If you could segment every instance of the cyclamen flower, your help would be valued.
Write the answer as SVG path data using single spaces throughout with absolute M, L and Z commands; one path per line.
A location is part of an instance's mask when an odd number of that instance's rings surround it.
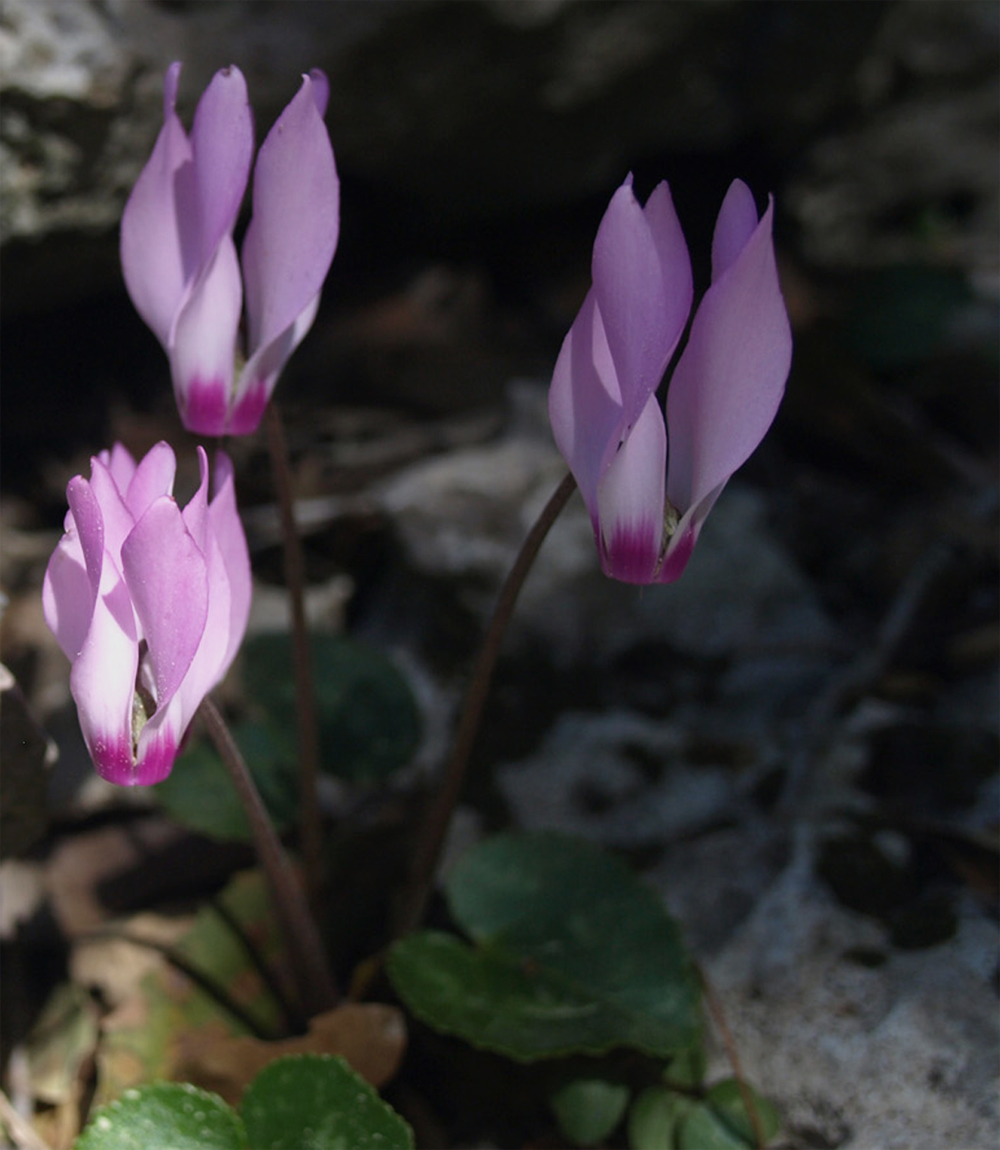
M 253 122 L 244 77 L 234 65 L 216 73 L 198 104 L 189 138 L 175 112 L 181 63 L 171 64 L 164 87 L 164 126 L 126 204 L 121 225 L 121 259 L 127 289 L 138 312 L 159 339 L 169 357 L 175 395 L 185 427 L 201 435 L 246 434 L 255 431 L 284 364 L 312 324 L 339 236 L 339 184 L 332 148 L 323 120 L 330 90 L 325 74 L 312 70 L 262 143 L 255 167 L 252 216 L 242 247 L 242 273 L 232 235 L 247 183 L 254 146 Z M 246 347 L 237 346 L 245 287 Z
M 692 301 L 692 276 L 688 251 L 666 182 L 657 185 L 643 209 L 634 197 L 630 176 L 614 195 L 598 229 L 593 252 L 593 284 L 561 348 L 550 387 L 549 410 L 555 441 L 576 479 L 589 512 L 603 570 L 608 575 L 629 583 L 671 582 L 682 575 L 706 517 L 730 477 L 756 449 L 778 410 L 791 362 L 791 332 L 777 277 L 772 236 L 773 201 L 759 220 L 751 190 L 738 179 L 730 186 L 717 218 L 712 249 L 712 281 L 695 314 L 689 338 L 668 386 L 665 423 L 655 392 L 685 328 Z
M 251 596 L 251 576 L 247 547 L 236 504 L 231 461 L 219 452 L 214 473 L 214 494 L 209 501 L 209 467 L 205 451 L 199 447 L 200 487 L 182 512 L 172 495 L 176 463 L 172 449 L 161 441 L 138 464 L 121 444 L 93 458 L 90 481 L 78 475 L 69 482 L 65 532 L 49 563 L 42 588 L 45 619 L 72 664 L 70 682 L 84 738 L 98 773 L 114 784 L 151 785 L 167 777 L 190 722 L 205 695 L 221 680 L 236 654 L 247 625 Z

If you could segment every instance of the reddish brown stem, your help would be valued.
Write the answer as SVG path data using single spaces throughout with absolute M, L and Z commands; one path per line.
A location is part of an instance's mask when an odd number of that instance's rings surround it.
M 304 601 L 305 565 L 295 519 L 288 450 L 281 419 L 275 404 L 271 402 L 267 406 L 265 422 L 282 530 L 285 578 L 291 605 L 300 770 L 300 831 L 307 890 L 312 905 L 317 907 L 322 887 L 322 830 L 317 781 L 318 777 L 319 745 L 310 653 Z
M 337 992 L 326 961 L 320 937 L 305 897 L 242 756 L 221 714 L 211 700 L 207 698 L 201 704 L 199 714 L 231 777 L 249 821 L 256 851 L 269 886 L 275 913 L 281 927 L 298 989 L 301 1007 L 307 1018 L 333 1007 L 337 1000 Z
M 753 1094 L 745 1078 L 735 1041 L 726 1021 L 721 1003 L 712 985 L 703 971 L 699 968 L 698 973 L 706 1003 L 714 1024 L 720 1036 L 729 1061 L 746 1111 L 753 1130 L 756 1150 L 766 1150 L 766 1141 L 760 1117 Z
M 408 884 L 395 925 L 396 936 L 410 932 L 418 926 L 423 917 L 433 884 L 437 863 L 452 815 L 457 804 L 503 638 L 522 585 L 550 528 L 569 499 L 576 485 L 572 475 L 567 475 L 550 498 L 528 535 L 502 587 L 473 669 L 440 790 L 432 802 L 419 832 Z

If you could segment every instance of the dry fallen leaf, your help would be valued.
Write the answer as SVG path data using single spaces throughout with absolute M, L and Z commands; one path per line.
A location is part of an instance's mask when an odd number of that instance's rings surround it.
M 98 889 L 101 881 L 141 865 L 150 854 L 181 838 L 183 830 L 167 820 L 154 817 L 135 821 L 126 826 L 117 824 L 78 834 L 61 842 L 52 855 L 48 864 L 46 877 L 54 915 L 65 935 L 71 940 L 104 925 L 112 916 L 99 897 Z
M 263 1067 L 279 1056 L 300 1053 L 337 1054 L 343 1056 L 358 1073 L 378 1089 L 397 1072 L 405 1049 L 406 1031 L 402 1012 L 391 1006 L 375 1003 L 349 1003 L 311 1019 L 308 1035 L 270 1042 L 246 1036 L 217 1038 L 203 1031 L 180 1042 L 180 1058 L 174 1076 L 218 1093 L 230 1104 L 238 1104 L 246 1087 Z

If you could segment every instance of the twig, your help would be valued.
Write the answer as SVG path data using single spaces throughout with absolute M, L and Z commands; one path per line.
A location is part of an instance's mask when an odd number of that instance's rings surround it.
M 318 904 L 322 882 L 322 833 L 317 784 L 319 745 L 310 653 L 304 603 L 304 557 L 295 519 L 287 444 L 277 406 L 272 402 L 267 405 L 265 420 L 268 445 L 282 528 L 285 578 L 291 604 L 300 769 L 300 834 L 308 896 L 314 907 Z
M 483 709 L 502 641 L 521 587 L 550 528 L 569 499 L 576 485 L 573 475 L 567 474 L 550 498 L 529 533 L 502 587 L 473 669 L 440 790 L 432 802 L 419 832 L 408 885 L 401 900 L 401 909 L 396 918 L 394 934 L 398 937 L 415 929 L 423 917 L 432 887 L 436 866 L 452 814 L 458 801 L 469 758 L 480 724 Z
M 244 760 L 220 713 L 211 700 L 206 698 L 201 705 L 199 713 L 235 785 L 250 824 L 256 850 L 269 885 L 274 909 L 282 929 L 299 992 L 301 1006 L 308 1018 L 336 1005 L 337 993 L 324 956 L 321 940 L 306 899 L 271 822 Z
M 219 984 L 209 975 L 201 970 L 171 946 L 152 939 L 147 939 L 128 931 L 108 927 L 85 933 L 79 937 L 80 941 L 108 939 L 118 940 L 159 953 L 168 962 L 184 975 L 259 1040 L 274 1041 L 282 1036 L 265 1028 Z M 305 1030 L 305 1020 L 294 1017 L 294 1011 L 289 1010 L 291 1022 Z M 287 1005 L 279 998 L 279 1004 Z
M 908 573 L 884 615 L 872 646 L 861 653 L 832 677 L 825 690 L 810 704 L 805 717 L 804 732 L 797 751 L 792 759 L 778 807 L 779 812 L 791 814 L 801 801 L 810 766 L 828 738 L 838 718 L 885 673 L 907 635 L 930 590 L 954 559 L 953 550 L 944 543 L 928 548 Z
M 18 1112 L 5 1093 L 0 1089 L 0 1123 L 6 1127 L 15 1147 L 19 1150 L 52 1150 L 49 1146 L 36 1132 L 29 1122 Z
M 753 1094 L 746 1081 L 735 1042 L 727 1023 L 718 997 L 703 970 L 698 966 L 697 971 L 702 987 L 706 1003 L 714 1024 L 720 1036 L 738 1086 L 743 1103 L 752 1127 L 757 1150 L 766 1150 L 766 1141 L 760 1117 Z

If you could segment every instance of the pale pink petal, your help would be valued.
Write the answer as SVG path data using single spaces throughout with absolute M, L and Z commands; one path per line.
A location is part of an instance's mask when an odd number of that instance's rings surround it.
M 621 420 L 621 398 L 601 318 L 596 308 L 595 295 L 591 289 L 562 345 L 555 367 L 548 397 L 550 421 L 557 446 L 573 473 L 592 518 L 597 521 L 597 489 L 608 444 L 616 436 Z
M 168 495 L 154 501 L 135 527 L 122 547 L 122 561 L 125 580 L 148 647 L 146 656 L 154 685 L 157 710 L 168 707 L 188 671 L 204 633 L 208 604 L 208 579 L 206 558 L 187 530 L 176 502 Z
M 120 569 L 121 546 L 134 525 L 135 518 L 127 507 L 124 497 L 108 468 L 97 457 L 92 460 L 90 486 L 101 517 L 103 536 L 103 549 L 116 567 Z M 77 525 L 81 530 L 81 541 L 84 539 L 84 526 L 75 507 L 72 498 L 69 505 L 74 509 Z M 88 551 L 84 540 L 84 553 Z
M 598 543 L 605 574 L 626 582 L 642 584 L 651 582 L 657 570 L 663 537 L 666 436 L 662 414 L 654 395 L 650 397 L 627 438 L 615 455 L 600 482 L 597 493 L 599 538 Z
M 119 485 L 119 489 L 125 494 L 125 503 L 133 519 L 138 519 L 156 498 L 172 493 L 176 469 L 176 460 L 173 450 L 166 442 L 160 441 L 149 450 L 134 470 L 130 481 L 124 486 Z
M 318 297 L 332 260 L 339 236 L 339 183 L 331 145 L 317 102 L 325 103 L 326 83 L 316 84 L 315 74 L 305 77 L 299 91 L 280 116 L 260 148 L 254 172 L 253 213 L 242 250 L 248 324 L 249 359 L 239 384 L 240 396 L 262 384 L 269 393 L 285 360 L 305 333 L 315 313 Z
M 102 451 L 98 456 L 107 467 L 120 492 L 126 493 L 137 468 L 136 462 L 129 451 L 121 443 L 116 442 L 110 451 Z
M 250 570 L 248 553 L 236 510 L 231 464 L 222 453 L 216 469 L 216 483 L 219 488 L 210 505 L 206 506 L 207 462 L 203 449 L 199 448 L 202 482 L 195 496 L 184 512 L 183 521 L 192 525 L 187 537 L 200 534 L 204 540 L 206 608 L 199 642 L 182 679 L 167 705 L 157 711 L 143 730 L 138 752 L 139 761 L 145 771 L 163 778 L 169 772 L 174 756 L 195 713 L 208 692 L 218 684 L 234 656 L 242 639 L 249 613 L 250 597 Z
M 105 535 L 96 488 L 79 476 L 70 482 L 67 493 L 79 537 L 93 599 L 85 637 L 79 644 L 70 678 L 71 692 L 76 703 L 83 735 L 99 773 L 114 782 L 127 781 L 132 764 L 131 745 L 132 700 L 138 657 L 138 644 L 133 610 L 119 572 L 105 550 Z M 95 460 L 95 471 L 104 465 Z
M 209 501 L 209 470 L 207 453 L 201 445 L 196 448 L 199 466 L 199 486 L 182 512 L 182 519 L 187 530 L 203 554 L 207 554 L 208 533 L 210 528 L 208 513 Z
M 777 276 L 771 230 L 774 204 L 770 205 L 741 250 L 709 288 L 693 321 L 690 338 L 670 383 L 666 410 L 671 449 L 666 494 L 682 514 L 706 498 L 732 475 L 757 447 L 772 422 L 781 400 L 791 360 L 791 334 Z M 730 255 L 732 218 L 727 215 L 721 230 L 726 233 L 717 243 L 721 264 Z M 734 194 L 733 217 L 741 213 L 742 192 Z
M 43 612 L 47 624 L 71 662 L 78 657 L 83 647 L 90 626 L 100 582 L 104 551 L 103 519 L 92 488 L 86 480 L 78 476 L 70 481 L 67 492 L 70 509 L 67 515 L 67 529 L 50 559 L 43 582 L 42 596 Z M 84 529 L 82 537 L 74 513 L 75 506 Z
M 621 393 L 622 415 L 616 439 L 625 438 L 661 381 L 664 370 L 682 334 L 690 305 L 691 275 L 687 249 L 665 183 L 658 186 L 648 217 L 632 193 L 631 177 L 615 192 L 598 230 L 593 253 L 593 287 Z M 618 442 L 609 443 L 601 467 L 607 467 Z
M 712 251 L 712 282 L 716 281 L 734 263 L 749 241 L 758 224 L 758 215 L 753 194 L 744 182 L 737 179 L 731 183 L 719 212 L 713 236 Z
M 181 64 L 175 62 L 168 70 L 165 83 L 164 122 L 149 160 L 138 177 L 123 211 L 120 234 L 120 255 L 127 290 L 137 311 L 166 349 L 169 345 L 171 329 L 182 300 L 189 274 L 197 220 L 191 204 L 191 146 L 174 110 Z
M 50 558 L 43 581 L 42 594 L 43 614 L 46 622 L 67 658 L 73 663 L 80 654 L 90 625 L 95 595 L 87 573 L 78 537 L 74 531 L 63 536 Z
M 231 66 L 217 71 L 203 94 L 196 109 L 191 135 L 199 230 L 199 266 L 207 267 L 224 236 L 231 235 L 248 182 L 254 144 L 253 120 L 244 77 L 237 67 Z
M 132 607 L 124 583 L 112 563 L 105 563 L 101 585 L 85 642 L 72 668 L 70 679 L 71 692 L 76 703 L 82 733 L 98 773 L 111 782 L 130 786 L 136 781 L 132 751 L 132 709 L 138 657 L 138 644 Z
M 236 248 L 230 236 L 224 235 L 205 274 L 191 293 L 178 317 L 170 355 L 175 394 L 182 420 L 189 431 L 206 436 L 219 436 L 226 433 L 229 407 L 232 395 L 234 362 L 242 302 L 242 292 Z
M 244 532 L 237 508 L 232 461 L 221 451 L 217 453 L 213 478 L 214 493 L 208 512 L 212 537 L 217 541 L 229 598 L 229 615 L 226 646 L 221 656 L 219 675 L 223 675 L 236 655 L 245 633 L 249 617 L 252 595 L 252 581 L 249 554 Z M 210 570 L 210 580 L 213 586 L 220 575 L 213 566 Z

